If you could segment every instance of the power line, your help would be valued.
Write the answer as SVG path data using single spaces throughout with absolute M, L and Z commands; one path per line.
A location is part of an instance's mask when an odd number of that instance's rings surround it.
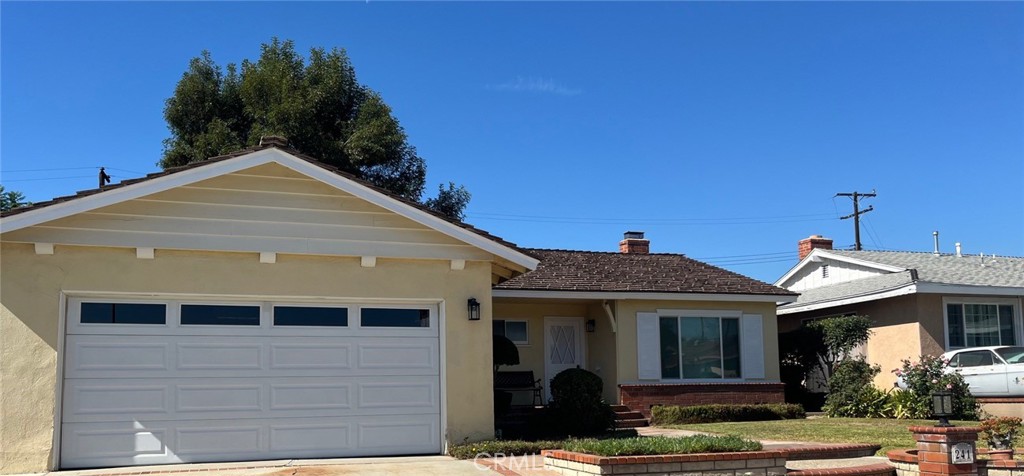
M 9 173 L 32 172 L 59 171 L 72 170 L 79 170 L 96 169 L 100 166 L 96 166 L 94 167 L 62 167 L 58 168 L 36 169 L 30 169 L 8 170 L 0 170 L 0 173 Z
M 91 176 L 73 176 L 55 177 L 39 178 L 17 179 L 3 180 L 3 182 L 17 182 L 34 181 L 57 180 L 87 178 L 94 177 L 90 175 Z
M 727 259 L 747 257 L 764 257 L 773 256 L 790 255 L 794 255 L 797 253 L 789 250 L 784 252 L 762 253 L 739 255 L 733 255 L 721 256 L 707 257 L 695 258 L 693 259 L 706 260 Z
M 482 214 L 474 213 L 466 215 L 477 220 L 540 223 L 571 224 L 590 224 L 599 225 L 603 224 L 652 225 L 747 225 L 831 221 L 835 218 L 778 219 L 765 218 L 761 219 L 709 219 L 665 218 L 589 218 L 557 217 L 511 217 L 489 216 Z
M 554 216 L 534 215 L 514 214 L 487 212 L 477 212 L 473 215 L 480 216 L 507 217 L 520 218 L 553 219 L 593 219 L 602 220 L 606 219 L 615 220 L 661 220 L 664 218 L 610 217 L 586 217 L 564 216 Z M 816 213 L 812 214 L 804 214 L 752 217 L 725 217 L 703 218 L 673 218 L 669 220 L 689 220 L 698 221 L 721 220 L 752 220 L 775 219 L 801 218 L 812 217 L 832 217 L 831 213 Z

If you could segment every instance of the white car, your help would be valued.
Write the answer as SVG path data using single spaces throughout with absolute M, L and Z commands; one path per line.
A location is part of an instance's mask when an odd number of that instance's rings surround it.
M 962 349 L 946 352 L 942 356 L 949 359 L 949 368 L 953 371 L 960 373 L 968 384 L 973 396 L 1024 396 L 1024 347 L 1016 346 L 989 346 Z

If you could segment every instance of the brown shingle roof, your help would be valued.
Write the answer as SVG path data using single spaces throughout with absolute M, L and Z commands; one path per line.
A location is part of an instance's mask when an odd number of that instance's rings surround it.
M 74 195 L 58 197 L 48 201 L 38 202 L 28 206 L 16 208 L 0 213 L 0 217 L 7 217 L 106 192 L 138 183 L 227 160 L 270 148 L 275 148 L 336 174 L 341 176 L 444 220 L 478 235 L 529 256 L 530 253 L 512 243 L 485 231 L 433 211 L 422 204 L 397 195 L 385 189 L 376 186 L 356 176 L 332 166 L 323 163 L 292 148 L 275 144 L 251 147 L 182 166 L 170 168 L 135 179 L 124 180 L 118 183 L 105 186 L 101 189 L 91 189 L 78 192 Z
M 542 260 L 537 269 L 512 278 L 496 286 L 495 289 L 522 290 L 601 292 L 651 292 L 674 293 L 745 294 L 792 296 L 796 293 L 720 268 L 677 254 L 641 254 L 541 249 L 527 249 L 528 253 Z

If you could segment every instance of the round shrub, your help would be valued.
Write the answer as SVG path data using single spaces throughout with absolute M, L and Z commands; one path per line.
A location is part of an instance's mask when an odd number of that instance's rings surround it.
M 949 361 L 940 357 L 929 356 L 925 355 L 915 362 L 903 359 L 901 367 L 892 372 L 904 380 L 908 391 L 916 398 L 917 402 L 913 405 L 915 418 L 925 418 L 931 415 L 931 394 L 937 391 L 947 391 L 953 394 L 953 418 L 967 420 L 978 420 L 979 412 L 978 405 L 961 374 L 951 371 L 948 366 Z
M 551 381 L 550 386 L 552 398 L 550 406 L 552 421 L 560 431 L 568 435 L 586 435 L 600 433 L 611 427 L 613 414 L 610 407 L 602 398 L 603 383 L 601 378 L 594 373 L 581 369 L 568 369 L 556 375 Z
M 887 395 L 873 386 L 873 378 L 880 373 L 880 368 L 867 363 L 863 357 L 841 361 L 835 368 L 828 381 L 829 392 L 823 409 L 829 417 L 857 417 L 880 416 L 887 402 Z

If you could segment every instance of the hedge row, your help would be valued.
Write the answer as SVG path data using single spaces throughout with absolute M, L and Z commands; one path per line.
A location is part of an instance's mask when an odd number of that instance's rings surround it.
M 728 422 L 778 420 L 806 418 L 806 414 L 802 406 L 795 404 L 713 404 L 709 405 L 683 406 L 656 406 L 652 408 L 652 414 L 651 423 L 655 425 L 686 424 Z

